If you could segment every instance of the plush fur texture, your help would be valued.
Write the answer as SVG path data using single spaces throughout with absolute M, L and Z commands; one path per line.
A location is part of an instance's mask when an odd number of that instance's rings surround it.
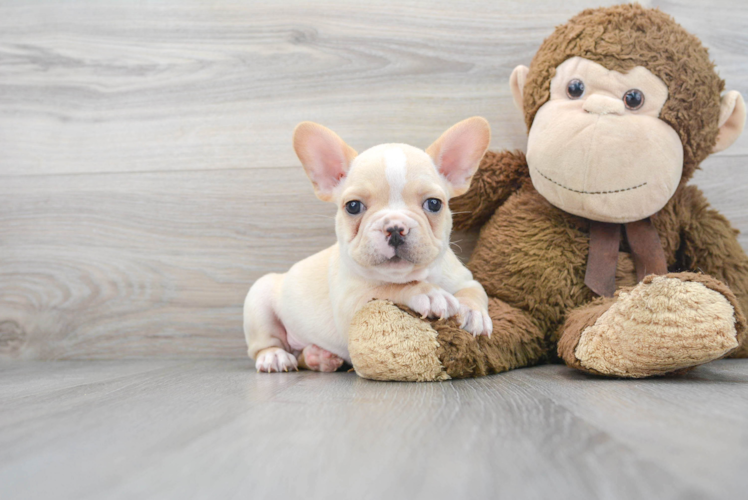
M 626 4 L 603 9 L 586 9 L 555 30 L 543 43 L 531 64 L 524 91 L 525 120 L 529 131 L 536 112 L 550 97 L 550 88 L 548 83 L 555 74 L 555 68 L 570 57 L 579 56 L 596 62 L 611 70 L 625 72 L 637 66 L 646 67 L 669 87 L 669 97 L 659 117 L 677 131 L 684 146 L 684 162 L 683 181 L 690 179 L 698 165 L 711 153 L 716 141 L 720 108 L 720 94 L 725 84 L 715 72 L 707 50 L 695 36 L 689 33 L 674 21 L 672 17 L 656 9 L 647 9 L 637 4 Z
M 530 364 L 545 352 L 546 346 L 537 340 L 542 337 L 533 324 L 529 316 L 523 316 L 499 300 L 493 298 L 489 303 L 489 312 L 494 322 L 495 333 L 492 337 L 482 336 L 474 337 L 460 328 L 456 318 L 441 320 L 430 319 L 424 320 L 407 307 L 396 305 L 389 301 L 377 300 L 371 301 L 356 314 L 351 330 L 350 353 L 353 365 L 360 376 L 374 380 L 433 381 L 489 375 Z
M 432 327 L 436 320 L 416 320 L 416 315 L 411 309 L 395 307 L 390 301 L 374 300 L 363 307 L 354 318 L 351 328 L 350 347 L 349 354 L 358 374 L 365 378 L 377 380 L 426 381 L 446 380 L 450 378 L 436 354 L 439 347 L 437 334 Z M 458 324 L 452 323 L 453 328 L 459 328 Z
M 633 4 L 585 11 L 558 28 L 542 45 L 530 67 L 524 95 L 527 125 L 531 126 L 535 112 L 545 102 L 555 67 L 568 58 L 579 55 L 621 72 L 642 64 L 667 84 L 670 96 L 660 116 L 678 132 L 684 145 L 684 167 L 680 186 L 665 206 L 650 218 L 660 237 L 670 273 L 661 278 L 651 276 L 639 283 L 626 239 L 621 240 L 616 277 L 617 297 L 599 298 L 583 283 L 589 247 L 589 221 L 555 208 L 533 188 L 524 154 L 517 152 L 488 152 L 468 192 L 450 202 L 457 231 L 481 226 L 480 236 L 468 266 L 489 295 L 489 313 L 494 323 L 493 336 L 476 338 L 456 327 L 454 320 L 432 324 L 438 345 L 434 350 L 445 372 L 452 378 L 478 376 L 548 361 L 563 360 L 571 367 L 602 375 L 634 378 L 677 373 L 721 356 L 748 357 L 744 311 L 748 311 L 748 260 L 728 220 L 709 206 L 699 188 L 685 184 L 699 164 L 715 147 L 722 84 L 702 44 L 663 13 Z M 408 331 L 426 323 L 407 313 L 397 327 Z M 369 321 L 372 336 L 386 336 L 398 328 Z M 364 313 L 370 318 L 397 306 L 376 303 Z M 390 380 L 407 379 L 410 371 L 402 363 L 390 373 Z M 388 342 L 379 337 L 380 346 Z
M 686 367 L 695 366 L 718 358 L 738 345 L 744 335 L 745 319 L 739 310 L 733 293 L 720 282 L 702 274 L 679 273 L 666 276 L 649 275 L 638 287 L 619 291 L 618 300 L 598 305 L 606 308 L 602 314 L 584 307 L 589 319 L 597 318 L 592 325 L 580 325 L 575 329 L 570 323 L 576 321 L 578 309 L 570 314 L 565 324 L 564 337 L 577 338 L 576 347 L 563 354 L 573 364 L 579 363 L 579 368 L 598 374 L 637 378 L 668 373 Z M 572 340 L 564 344 L 574 345 Z

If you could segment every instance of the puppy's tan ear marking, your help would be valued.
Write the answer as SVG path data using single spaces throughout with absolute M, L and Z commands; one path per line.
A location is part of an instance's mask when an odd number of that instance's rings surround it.
M 439 171 L 449 182 L 452 188 L 451 196 L 457 196 L 467 191 L 471 180 L 480 163 L 490 143 L 490 127 L 487 121 L 481 117 L 472 117 L 456 124 L 449 129 L 427 149 L 426 153 L 430 155 Z
M 719 152 L 724 150 L 733 144 L 742 133 L 746 119 L 746 110 L 745 103 L 740 93 L 736 91 L 728 91 L 721 99 L 719 122 L 719 131 L 714 149 L 714 152 Z
M 311 122 L 301 122 L 294 131 L 293 143 L 294 149 L 314 187 L 316 196 L 324 201 L 330 201 L 334 189 L 346 175 L 353 159 L 357 156 L 357 152 L 349 146 L 336 134 L 331 130 L 321 125 Z

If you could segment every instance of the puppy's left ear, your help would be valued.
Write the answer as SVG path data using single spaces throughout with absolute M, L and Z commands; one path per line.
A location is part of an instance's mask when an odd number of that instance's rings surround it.
M 449 129 L 425 151 L 433 160 L 438 170 L 449 182 L 452 188 L 451 196 L 457 196 L 466 192 L 483 156 L 488 148 L 490 141 L 490 127 L 487 121 L 481 117 L 472 117 L 458 123 Z
M 316 196 L 323 201 L 330 201 L 334 189 L 346 175 L 353 159 L 357 156 L 357 152 L 349 146 L 336 134 L 331 130 L 314 122 L 302 122 L 295 128 L 293 140 L 294 149 L 314 187 Z

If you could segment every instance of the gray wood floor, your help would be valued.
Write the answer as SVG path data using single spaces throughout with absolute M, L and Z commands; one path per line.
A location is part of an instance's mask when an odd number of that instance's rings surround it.
M 256 374 L 248 360 L 107 361 L 5 362 L 0 368 L 0 499 L 115 499 L 270 498 L 431 499 L 436 498 L 579 499 L 657 499 L 745 498 L 745 471 L 748 466 L 748 362 L 718 361 L 678 378 L 641 381 L 601 380 L 558 366 L 543 366 L 480 379 L 428 384 L 369 382 L 351 373 Z

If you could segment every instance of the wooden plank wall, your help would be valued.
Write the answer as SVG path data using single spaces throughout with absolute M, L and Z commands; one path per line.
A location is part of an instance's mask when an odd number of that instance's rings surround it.
M 493 130 L 492 148 L 524 148 L 525 133 L 521 117 L 512 104 L 507 82 L 514 65 L 528 63 L 544 37 L 577 11 L 602 2 L 534 0 L 341 1 L 307 2 L 291 0 L 227 2 L 220 1 L 62 2 L 31 0 L 0 4 L 0 358 L 43 359 L 157 357 L 232 357 L 244 355 L 240 305 L 249 286 L 261 274 L 280 270 L 333 242 L 332 207 L 316 200 L 290 146 L 291 129 L 302 119 L 326 123 L 359 150 L 381 142 L 399 141 L 425 147 L 452 123 L 477 113 L 490 119 Z M 729 87 L 748 95 L 748 8 L 741 0 L 720 1 L 653 1 L 707 43 Z M 695 180 L 740 229 L 748 230 L 746 195 L 748 134 L 729 150 L 708 160 Z M 470 236 L 457 235 L 468 253 Z

